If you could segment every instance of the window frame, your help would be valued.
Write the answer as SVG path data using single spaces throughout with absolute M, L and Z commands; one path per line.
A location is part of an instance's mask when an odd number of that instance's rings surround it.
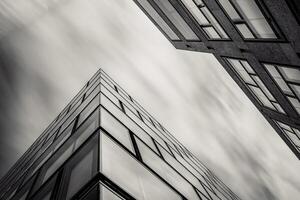
M 279 69 L 282 67 L 298 69 L 300 72 L 300 66 L 291 65 L 287 65 L 275 63 L 265 62 L 261 62 L 262 67 L 263 67 L 274 83 L 286 100 L 286 101 L 298 116 L 300 116 L 300 113 L 290 101 L 288 98 L 289 97 L 296 99 L 300 104 L 300 95 L 299 93 L 299 97 L 294 90 L 290 85 L 291 84 L 300 86 L 300 83 L 293 82 L 285 79 L 284 75 L 282 73 Z M 288 88 L 292 93 L 293 94 L 289 94 L 284 91 L 283 90 L 279 85 L 273 76 L 269 71 L 267 66 L 265 65 L 272 65 L 275 69 L 277 73 L 281 76 L 281 78 L 286 84 Z M 299 79 L 300 81 L 300 78 Z
M 263 16 L 265 20 L 273 31 L 276 38 L 264 38 L 258 37 L 255 33 L 251 28 L 247 22 L 247 20 L 243 19 L 243 17 L 239 10 L 237 9 L 235 4 L 231 0 L 227 0 L 231 5 L 240 18 L 240 20 L 233 20 L 227 12 L 219 0 L 216 0 L 217 3 L 230 22 L 234 27 L 244 41 L 251 42 L 284 42 L 287 40 L 286 39 L 276 22 L 264 3 L 259 1 L 260 0 L 253 0 L 259 9 Z M 242 33 L 237 27 L 238 26 L 235 26 L 240 24 L 244 24 L 248 29 L 254 37 L 255 38 L 246 38 Z
M 276 112 L 279 114 L 287 115 L 286 111 L 282 108 L 285 108 L 281 106 L 277 100 L 275 95 L 272 94 L 272 93 L 267 86 L 268 85 L 264 83 L 258 74 L 248 61 L 247 59 L 231 57 L 223 56 L 221 56 L 224 61 L 227 65 L 233 72 L 236 76 L 242 83 L 246 88 L 251 95 L 253 96 L 260 105 L 261 106 L 274 112 Z M 241 76 L 237 71 L 235 67 L 228 61 L 231 59 L 238 61 L 240 64 L 250 77 L 251 79 L 256 85 L 254 85 L 251 83 L 247 83 Z M 271 108 L 265 105 L 259 98 L 252 90 L 250 87 L 254 87 L 259 89 L 264 95 L 268 100 L 274 108 L 274 109 Z M 270 99 L 268 95 L 269 94 L 266 94 L 264 90 L 260 88 L 260 86 L 257 81 L 253 78 L 253 76 L 258 77 L 265 87 L 267 89 L 274 99 L 275 100 Z M 245 61 L 252 69 L 252 71 L 255 73 L 250 73 L 241 61 Z M 278 104 L 282 109 L 284 112 L 284 113 L 279 110 L 274 104 Z
M 212 41 L 232 41 L 231 37 L 230 36 L 225 29 L 224 29 L 219 20 L 211 10 L 207 7 L 206 3 L 202 1 L 203 3 L 203 5 L 197 5 L 195 1 L 196 0 L 191 0 L 195 6 L 202 14 L 208 22 L 210 24 L 205 25 L 201 25 L 196 18 L 185 4 L 185 3 L 182 2 L 185 0 L 181 0 L 179 1 L 181 5 L 197 25 L 201 31 L 205 36 L 207 40 Z M 222 36 L 219 32 L 215 26 L 207 16 L 201 9 L 202 8 L 206 8 L 213 17 L 215 21 L 216 19 L 217 25 L 219 25 L 227 37 L 222 37 Z M 206 31 L 205 32 L 204 28 L 207 28 L 210 27 L 214 29 L 214 30 L 220 38 L 216 38 L 210 37 Z

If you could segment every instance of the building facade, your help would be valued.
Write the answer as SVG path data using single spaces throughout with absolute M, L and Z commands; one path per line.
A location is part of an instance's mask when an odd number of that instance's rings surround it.
M 230 75 L 263 115 L 296 156 L 300 159 L 300 13 L 300 1 L 296 0 L 134 0 L 137 4 L 173 45 L 177 49 L 187 50 L 208 53 L 212 53 Z
M 182 200 L 186 199 L 197 200 L 236 200 L 241 199 L 236 195 L 202 163 L 176 139 L 138 103 L 103 71 L 99 70 L 37 139 L 1 180 L 0 189 L 0 199 L 7 200 L 68 200 L 72 199 L 93 200 L 99 199 L 104 200 L 130 199 L 149 200 L 155 199 Z

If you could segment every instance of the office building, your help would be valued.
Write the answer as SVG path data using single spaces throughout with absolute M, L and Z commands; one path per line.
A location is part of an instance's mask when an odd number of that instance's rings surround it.
M 151 116 L 145 109 L 103 71 L 99 70 L 70 102 L 1 180 L 0 189 L 0 199 L 11 200 L 68 200 L 72 199 L 93 200 L 99 199 L 104 200 L 130 199 L 151 200 L 236 200 L 241 199 L 236 195 L 184 146 L 169 133 L 165 127 Z
M 212 53 L 230 75 L 258 109 L 296 156 L 300 159 L 300 13 L 300 1 L 296 0 L 184 0 L 134 0 L 136 3 L 172 44 L 178 49 L 208 53 Z

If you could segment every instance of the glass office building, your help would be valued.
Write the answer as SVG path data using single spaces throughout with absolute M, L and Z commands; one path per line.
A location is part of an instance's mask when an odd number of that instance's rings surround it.
M 300 1 L 296 0 L 213 0 L 133 0 L 176 48 L 185 50 L 212 53 L 225 69 L 241 88 L 296 156 L 300 159 L 300 16 Z
M 182 200 L 186 199 L 195 200 L 239 200 L 237 196 L 185 147 L 168 132 L 164 126 L 157 121 L 103 71 L 99 70 L 47 128 L 1 180 L 0 189 L 0 199 L 11 200 L 68 200 L 72 199 L 93 200 L 99 199 L 104 200 L 132 199 L 147 200 Z

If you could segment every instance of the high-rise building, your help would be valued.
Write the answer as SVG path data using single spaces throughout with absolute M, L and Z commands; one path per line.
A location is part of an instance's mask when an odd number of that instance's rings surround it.
M 175 138 L 137 102 L 105 73 L 99 70 L 37 139 L 1 180 L 0 189 L 0 199 L 11 200 L 67 200 L 71 199 L 94 200 L 98 199 L 105 200 L 129 199 L 150 200 L 182 200 L 186 199 L 195 200 L 239 200 L 237 196 L 201 162 Z
M 300 160 L 300 13 L 300 0 L 294 0 L 134 0 L 136 3 L 172 44 L 175 48 L 179 49 L 209 53 L 212 53 L 230 75 L 259 110 L 293 152 Z

